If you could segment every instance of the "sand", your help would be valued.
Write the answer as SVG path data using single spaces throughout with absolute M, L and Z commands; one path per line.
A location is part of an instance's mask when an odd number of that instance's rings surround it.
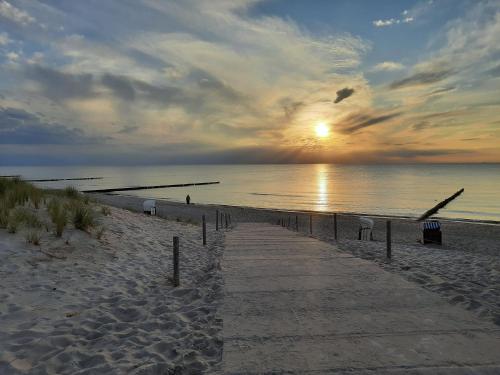
M 76 230 L 66 230 L 62 240 L 42 239 L 41 248 L 27 244 L 22 234 L 12 235 L 0 229 L 0 277 L 2 284 L 0 295 L 0 373 L 67 374 L 129 373 L 134 374 L 191 373 L 213 373 L 221 369 L 222 345 L 220 307 L 223 302 L 223 281 L 219 265 L 224 245 L 224 233 L 215 232 L 215 211 L 231 214 L 232 222 L 266 222 L 276 224 L 280 218 L 299 218 L 299 230 L 304 235 L 309 235 L 309 213 L 280 211 L 216 205 L 185 204 L 158 200 L 157 218 L 141 214 L 143 198 L 129 196 L 96 194 L 94 198 L 103 203 L 127 209 L 112 208 L 112 215 L 100 218 L 106 230 L 102 238 Z M 479 319 L 500 324 L 500 225 L 464 222 L 442 221 L 444 246 L 424 246 L 416 242 L 421 235 L 418 223 L 408 219 L 393 218 L 393 257 L 391 263 L 385 260 L 385 218 L 375 217 L 375 241 L 356 241 L 359 217 L 353 215 L 339 215 L 339 245 L 342 251 L 374 262 L 384 268 L 445 297 L 451 303 L 465 307 Z M 331 215 L 313 214 L 313 237 L 333 243 L 333 223 Z M 172 272 L 172 235 L 179 235 L 181 246 L 181 287 L 174 288 L 170 279 Z M 204 213 L 208 223 L 208 247 L 202 247 L 200 221 Z
M 344 251 L 375 262 L 387 270 L 401 275 L 407 279 L 443 296 L 452 304 L 457 304 L 473 312 L 477 317 L 500 324 L 500 224 L 441 219 L 443 238 L 443 246 L 423 245 L 418 242 L 422 235 L 420 224 L 413 219 L 392 217 L 392 261 L 388 263 L 385 256 L 385 222 L 388 218 L 375 216 L 374 241 L 358 241 L 359 216 L 351 214 L 338 214 L 338 246 Z M 332 243 L 337 243 L 333 237 L 333 217 L 327 214 L 272 210 L 218 205 L 188 205 L 176 202 L 157 201 L 159 214 L 171 218 L 198 218 L 205 213 L 210 225 L 214 225 L 216 211 L 230 213 L 234 222 L 264 222 L 275 223 L 284 218 L 287 224 L 290 216 L 291 230 L 295 229 L 295 216 L 298 216 L 300 232 L 309 236 L 309 215 L 313 217 L 313 237 Z M 140 210 L 143 199 L 131 196 L 113 195 L 97 195 L 97 199 L 114 205 Z
M 222 346 L 220 334 L 222 323 L 217 314 L 217 307 L 221 300 L 222 286 L 219 263 L 223 242 L 223 234 L 209 232 L 207 248 L 202 246 L 200 226 L 143 215 L 112 207 L 110 215 L 100 219 L 106 230 L 100 240 L 89 234 L 75 230 L 66 230 L 62 240 L 43 239 L 40 247 L 27 244 L 21 234 L 12 235 L 0 230 L 0 278 L 3 282 L 0 297 L 0 374 L 73 374 L 130 373 L 135 374 L 198 373 L 215 371 L 220 362 Z M 181 287 L 174 288 L 170 279 L 172 272 L 172 235 L 180 236 Z

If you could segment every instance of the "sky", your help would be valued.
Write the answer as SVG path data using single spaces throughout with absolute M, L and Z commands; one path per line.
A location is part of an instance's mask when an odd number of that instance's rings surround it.
M 109 165 L 227 163 L 466 163 L 500 162 L 500 1 L 460 0 L 357 0 L 187 0 L 183 1 L 153 0 L 0 0 L 0 165 L 58 165 L 65 164 Z

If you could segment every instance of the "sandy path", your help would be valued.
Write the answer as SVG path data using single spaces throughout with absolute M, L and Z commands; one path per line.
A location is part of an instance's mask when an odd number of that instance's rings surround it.
M 145 374 L 176 370 L 180 373 L 197 373 L 214 370 L 220 361 L 222 343 L 220 337 L 221 321 L 216 314 L 222 286 L 218 263 L 222 250 L 222 234 L 209 231 L 208 246 L 202 247 L 200 227 L 132 213 L 128 211 L 113 208 L 111 216 L 102 218 L 107 229 L 101 241 L 75 230 L 67 235 L 70 245 L 62 244 L 58 250 L 67 259 L 54 259 L 41 254 L 37 248 L 26 244 L 23 239 L 0 232 L 0 277 L 2 281 L 0 316 L 0 373 L 60 374 L 136 373 Z M 179 235 L 181 247 L 181 286 L 175 289 L 169 280 L 172 270 L 172 235 Z

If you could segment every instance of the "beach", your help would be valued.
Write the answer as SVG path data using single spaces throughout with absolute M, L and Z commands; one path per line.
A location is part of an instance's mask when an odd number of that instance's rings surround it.
M 106 229 L 100 240 L 95 235 L 68 228 L 61 239 L 42 238 L 40 246 L 28 245 L 21 234 L 10 234 L 0 230 L 0 274 L 2 282 L 0 321 L 0 374 L 73 374 L 124 373 L 143 374 L 164 373 L 175 370 L 179 373 L 211 373 L 220 361 L 222 346 L 220 331 L 222 323 L 217 314 L 222 284 L 217 261 L 222 251 L 222 235 L 211 231 L 208 235 L 208 246 L 203 246 L 199 226 L 183 222 L 169 221 L 112 207 L 110 215 L 100 218 L 101 223 Z M 175 288 L 172 283 L 172 238 L 175 234 L 180 237 L 180 286 Z
M 278 224 L 280 219 L 284 220 L 287 226 L 290 217 L 290 230 L 295 230 L 295 216 L 298 220 L 299 233 L 309 236 L 309 220 L 312 215 L 312 237 L 337 245 L 341 250 L 372 261 L 387 270 L 401 275 L 405 278 L 441 295 L 451 303 L 460 305 L 476 314 L 479 318 L 489 320 L 500 326 L 500 235 L 500 225 L 495 223 L 450 220 L 444 219 L 440 220 L 443 234 L 443 245 L 423 245 L 419 242 L 422 238 L 421 224 L 410 218 L 370 216 L 374 221 L 374 241 L 358 241 L 359 215 L 353 214 L 339 214 L 337 218 L 338 222 L 338 240 L 334 240 L 333 216 L 325 213 L 270 210 L 245 207 L 214 205 L 187 205 L 181 203 L 157 200 L 158 215 L 173 219 L 199 219 L 205 213 L 209 223 L 214 227 L 216 211 L 229 213 L 234 222 L 265 222 Z M 143 199 L 137 197 L 118 195 L 94 195 L 99 201 L 133 210 L 140 210 Z M 392 225 L 392 257 L 390 262 L 386 258 L 386 222 L 389 218 Z
M 177 373 L 217 373 L 220 369 L 223 344 L 221 333 L 223 322 L 219 312 L 223 302 L 224 281 L 220 266 L 224 245 L 225 222 L 215 231 L 216 212 L 226 214 L 231 227 L 246 222 L 257 222 L 278 225 L 280 218 L 292 224 L 289 230 L 293 232 L 296 215 L 302 236 L 309 236 L 309 220 L 312 215 L 312 237 L 334 244 L 343 252 L 373 262 L 384 269 L 443 297 L 450 303 L 467 309 L 479 320 L 500 326 L 500 227 L 494 224 L 442 221 L 444 246 L 424 246 L 416 242 L 421 236 L 419 225 L 410 219 L 391 217 L 393 228 L 392 258 L 389 262 L 385 256 L 385 217 L 375 217 L 374 241 L 357 241 L 359 218 L 353 215 L 338 215 L 338 241 L 333 238 L 332 216 L 318 213 L 268 210 L 234 206 L 187 204 L 157 200 L 157 218 L 142 213 L 142 198 L 122 195 L 91 194 L 95 207 L 110 206 L 110 214 L 99 217 L 99 225 L 106 229 L 99 240 L 95 231 L 84 232 L 67 227 L 61 239 L 42 236 L 40 246 L 27 244 L 21 233 L 12 234 L 0 229 L 0 269 L 3 287 L 1 295 L 0 372 L 25 374 L 66 373 L 89 374 L 114 372 L 140 374 Z M 172 236 L 180 237 L 180 288 L 172 285 Z M 207 218 L 207 246 L 202 246 L 201 215 Z

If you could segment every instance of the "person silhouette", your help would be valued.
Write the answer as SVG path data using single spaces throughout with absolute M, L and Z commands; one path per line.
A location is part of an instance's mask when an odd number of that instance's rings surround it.
M 186 204 L 190 205 L 188 204 L 190 204 L 191 197 L 190 199 L 189 193 L 186 197 Z

